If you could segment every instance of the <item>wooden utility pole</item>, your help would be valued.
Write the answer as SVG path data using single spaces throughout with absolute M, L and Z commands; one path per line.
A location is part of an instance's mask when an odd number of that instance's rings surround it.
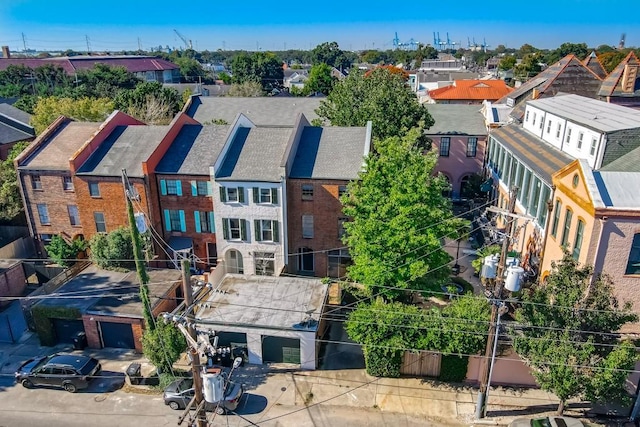
M 195 394 L 196 418 L 198 427 L 207 427 L 206 413 L 204 408 L 203 383 L 200 360 L 200 355 L 197 348 L 189 344 L 189 349 L 191 360 L 193 383 Z M 190 275 L 190 263 L 188 259 L 183 259 L 181 264 L 182 268 L 182 283 L 185 302 L 186 312 L 189 312 L 193 303 L 193 296 Z M 187 329 L 192 340 L 197 342 L 197 332 L 195 327 L 195 323 L 187 314 Z
M 518 188 L 514 186 L 510 191 L 508 208 L 507 221 L 504 238 L 493 291 L 491 314 L 486 348 L 480 371 L 480 387 L 477 400 L 476 411 L 476 419 L 484 418 L 486 414 L 486 399 L 488 391 L 489 377 L 491 370 L 490 363 L 493 359 L 494 345 L 495 337 L 498 332 L 497 327 L 499 312 L 499 302 L 502 298 L 502 291 L 504 283 L 504 271 L 506 264 L 509 248 L 513 223 L 515 219 L 512 215 L 514 214 Z

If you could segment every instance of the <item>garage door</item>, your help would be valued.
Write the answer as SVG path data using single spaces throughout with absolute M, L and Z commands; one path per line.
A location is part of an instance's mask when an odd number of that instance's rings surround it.
M 73 337 L 79 332 L 84 332 L 84 326 L 82 320 L 58 319 L 50 319 L 53 325 L 56 335 L 58 343 L 73 343 Z
M 300 364 L 300 343 L 299 339 L 288 338 L 268 336 L 263 336 L 262 340 L 263 362 L 285 363 Z
M 135 349 L 135 343 L 131 324 L 125 323 L 99 322 L 101 333 L 103 347 L 122 348 Z
M 0 314 L 0 342 L 11 343 L 17 342 L 27 328 L 26 321 L 19 301 L 15 301 L 8 305 Z

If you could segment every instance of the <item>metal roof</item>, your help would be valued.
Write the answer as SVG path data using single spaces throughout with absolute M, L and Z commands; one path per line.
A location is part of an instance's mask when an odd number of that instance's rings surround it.
M 569 120 L 582 125 L 605 132 L 610 132 L 627 129 L 640 128 L 640 111 L 634 109 L 613 104 L 573 94 L 564 94 L 552 97 L 528 101 L 527 104 L 534 107 Z
M 316 127 L 306 126 L 303 131 L 289 176 L 291 178 L 336 179 L 353 180 L 358 178 L 358 173 L 362 170 L 367 142 L 367 127 Z
M 512 153 L 516 158 L 527 166 L 546 183 L 550 184 L 552 175 L 573 161 L 572 158 L 517 125 L 508 125 L 494 130 L 489 134 Z

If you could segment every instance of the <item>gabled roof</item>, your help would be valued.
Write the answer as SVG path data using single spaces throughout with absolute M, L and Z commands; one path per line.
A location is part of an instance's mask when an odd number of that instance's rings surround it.
M 574 159 L 532 134 L 525 130 L 519 125 L 511 124 L 493 130 L 490 135 L 499 142 L 516 157 L 544 181 L 549 185 L 552 181 L 552 175 L 571 163 Z
M 585 183 L 589 192 L 595 208 L 612 208 L 630 210 L 640 210 L 640 192 L 636 191 L 640 183 L 640 173 L 636 172 L 602 170 L 595 171 L 590 168 L 586 160 L 579 159 L 580 167 L 585 180 Z
M 425 106 L 435 122 L 433 126 L 424 132 L 428 135 L 450 134 L 473 135 L 487 135 L 487 130 L 485 124 L 484 117 L 481 111 L 482 107 L 478 105 L 448 104 L 430 104 Z
M 456 80 L 452 85 L 436 89 L 429 91 L 429 96 L 435 100 L 475 100 L 479 101 L 488 100 L 496 100 L 511 92 L 513 90 L 507 86 L 503 80 Z
M 97 150 L 78 168 L 77 175 L 103 176 L 121 176 L 121 170 L 125 168 L 129 177 L 143 178 L 142 162 L 146 161 L 156 148 L 170 127 L 164 126 L 130 125 L 132 126 L 117 126 L 101 144 Z
M 251 128 L 247 127 L 239 127 L 234 136 L 226 153 L 217 171 L 215 171 L 216 180 L 223 181 L 275 182 L 280 182 L 283 177 L 284 171 L 280 164 L 288 142 L 294 127 L 256 127 Z
M 602 83 L 598 95 L 601 96 L 625 96 L 629 97 L 634 96 L 640 96 L 640 72 L 637 73 L 632 92 L 623 92 L 622 81 L 625 71 L 625 66 L 629 65 L 632 66 L 640 67 L 640 61 L 632 50 L 616 67 L 607 77 Z
M 273 97 L 193 97 L 191 105 L 186 112 L 189 116 L 202 123 L 208 122 L 215 119 L 221 119 L 230 124 L 234 122 L 237 115 L 241 113 L 251 120 L 255 125 L 280 126 L 293 126 L 299 113 L 303 113 L 310 121 L 319 116 L 314 112 L 320 105 L 322 98 L 307 98 L 293 97 L 289 98 Z
M 0 144 L 8 144 L 20 141 L 33 139 L 35 136 L 35 131 L 33 127 L 29 125 L 30 115 L 6 103 L 0 103 Z
M 92 122 L 77 122 L 67 119 L 64 123 L 38 147 L 24 159 L 20 161 L 19 168 L 23 169 L 40 170 L 70 170 L 69 160 L 74 154 L 100 127 L 102 123 Z
M 576 94 L 592 98 L 595 98 L 602 82 L 600 77 L 587 67 L 573 54 L 569 54 L 517 88 L 512 92 L 497 101 L 499 103 L 506 103 L 512 105 L 508 102 L 510 99 L 514 109 L 511 116 L 518 120 L 522 121 L 524 114 L 524 106 L 523 102 L 529 98 L 534 89 L 538 91 L 537 98 L 553 96 L 560 92 Z
M 161 160 L 156 167 L 155 172 L 161 174 L 204 175 L 209 176 L 209 167 L 213 165 L 224 145 L 230 125 L 197 125 L 185 124 L 182 128 Z
M 303 130 L 289 176 L 291 178 L 324 179 L 330 179 L 353 180 L 358 178 L 358 174 L 362 169 L 370 135 L 367 127 L 319 127 L 305 126 Z
M 593 50 L 590 55 L 587 56 L 583 62 L 585 66 L 586 66 L 598 76 L 602 79 L 606 78 L 608 74 L 603 66 L 599 60 L 596 53 Z

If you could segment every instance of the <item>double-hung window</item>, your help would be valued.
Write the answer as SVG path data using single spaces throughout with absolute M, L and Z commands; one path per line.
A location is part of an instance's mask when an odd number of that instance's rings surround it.
M 555 239 L 556 237 L 560 219 L 560 212 L 562 207 L 562 203 L 558 198 L 555 203 L 554 209 L 553 224 L 552 222 L 551 234 Z
M 63 189 L 65 191 L 73 191 L 74 189 L 73 181 L 71 176 L 64 176 L 62 177 Z
M 192 196 L 208 196 L 212 195 L 212 185 L 211 181 L 191 181 L 191 186 Z
M 572 128 L 568 127 L 567 130 L 565 142 L 568 144 L 570 143 L 571 136 L 572 130 Z
M 592 157 L 595 153 L 597 145 L 597 140 L 596 138 L 592 138 L 592 140 L 590 150 L 590 154 Z
M 312 184 L 304 184 L 306 185 L 302 185 L 301 192 L 301 196 L 302 200 L 313 200 L 314 192 L 314 188 Z
M 279 231 L 278 222 L 274 220 L 254 220 L 255 237 L 256 241 L 273 242 L 279 242 Z
M 96 231 L 100 233 L 106 233 L 106 224 L 105 217 L 103 212 L 94 212 L 94 220 L 96 227 Z
M 100 197 L 100 193 L 99 184 L 98 182 L 89 182 L 88 184 L 90 196 L 96 198 Z
M 42 186 L 41 177 L 40 175 L 31 175 L 31 186 L 33 190 L 42 190 Z
M 76 205 L 67 205 L 70 222 L 71 226 L 79 226 L 80 224 L 80 220 L 78 208 Z
M 583 132 L 579 132 L 578 139 L 577 148 L 580 149 L 582 148 L 583 138 L 584 138 L 584 134 Z
M 573 214 L 571 210 L 567 208 L 565 214 L 564 227 L 561 240 L 561 245 L 563 248 L 567 246 L 570 229 L 571 228 L 572 214 Z
M 182 185 L 180 180 L 176 180 L 170 179 L 172 180 L 161 180 L 161 195 L 171 195 L 182 196 Z
M 313 215 L 302 215 L 302 237 L 305 238 L 313 238 L 314 236 L 314 219 Z
M 255 187 L 252 189 L 253 197 L 253 202 L 257 204 L 259 203 L 268 204 L 278 204 L 278 193 L 277 188 L 261 188 Z
M 228 240 L 247 241 L 247 233 L 246 220 L 242 219 L 234 218 L 223 218 L 222 222 L 223 226 L 223 235 L 224 239 Z
M 580 255 L 583 238 L 584 229 L 585 225 L 584 221 L 578 219 L 575 237 L 574 242 L 574 247 L 572 255 L 575 260 L 578 260 Z
M 37 204 L 37 209 L 39 217 L 40 223 L 42 225 L 50 225 L 50 219 L 47 205 L 45 204 Z
M 467 157 L 475 157 L 477 152 L 477 140 L 479 140 L 475 137 L 469 137 L 467 141 L 466 154 Z
M 185 214 L 184 210 L 174 210 L 164 209 L 165 229 L 167 231 L 186 232 L 186 227 Z
M 203 211 L 194 211 L 194 217 L 195 229 L 197 233 L 211 233 L 215 232 L 214 217 L 214 212 L 210 211 L 209 212 Z
M 450 146 L 450 138 L 448 137 L 441 137 L 440 142 L 440 146 L 439 155 L 442 157 L 447 157 L 449 156 Z
M 224 187 L 220 186 L 220 197 L 222 202 L 237 203 L 245 203 L 244 192 L 244 187 Z
M 561 128 L 562 127 L 561 123 L 559 123 L 557 124 L 556 135 L 556 139 L 559 139 L 560 138 Z

